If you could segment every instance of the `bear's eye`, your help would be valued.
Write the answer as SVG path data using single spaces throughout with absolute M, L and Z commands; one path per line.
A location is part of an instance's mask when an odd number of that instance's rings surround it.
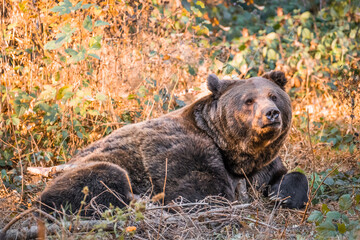
M 252 105 L 254 102 L 255 101 L 251 98 L 247 99 L 245 102 L 245 104 L 250 105 Z
M 270 97 L 272 101 L 276 101 L 277 100 L 277 96 L 273 95 L 270 95 Z

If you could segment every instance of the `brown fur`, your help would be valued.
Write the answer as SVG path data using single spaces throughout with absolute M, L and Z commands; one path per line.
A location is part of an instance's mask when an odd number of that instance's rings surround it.
M 283 91 L 286 80 L 283 73 L 276 72 L 265 75 L 266 78 L 257 77 L 246 80 L 220 80 L 214 75 L 210 75 L 208 79 L 208 86 L 212 93 L 188 106 L 156 119 L 126 126 L 117 130 L 110 135 L 92 144 L 73 157 L 71 163 L 82 164 L 82 169 L 69 171 L 55 180 L 53 184 L 46 188 L 40 197 L 41 201 L 58 208 L 67 202 L 77 209 L 79 205 L 75 202 L 80 198 L 68 198 L 69 195 L 84 196 L 78 189 L 69 186 L 82 185 L 88 185 L 93 197 L 97 195 L 104 189 L 97 184 L 88 184 L 80 179 L 96 171 L 91 163 L 109 163 L 107 171 L 97 172 L 97 178 L 102 179 L 102 174 L 113 177 L 112 185 L 115 180 L 118 186 L 113 187 L 123 197 L 125 202 L 129 202 L 129 194 L 128 183 L 124 178 L 126 170 L 131 180 L 132 188 L 135 194 L 142 194 L 152 189 L 154 194 L 162 192 L 164 184 L 166 161 L 167 163 L 167 177 L 165 195 L 165 201 L 169 202 L 181 195 L 191 201 L 199 200 L 209 195 L 221 195 L 234 201 L 236 184 L 246 174 L 260 185 L 275 182 L 287 172 L 277 155 L 289 131 L 291 122 L 291 108 L 289 96 Z M 271 109 L 278 109 L 280 113 L 274 125 L 266 125 L 273 123 L 265 116 Z M 75 182 L 67 183 L 76 176 Z M 119 206 L 124 206 L 118 203 L 112 203 Z

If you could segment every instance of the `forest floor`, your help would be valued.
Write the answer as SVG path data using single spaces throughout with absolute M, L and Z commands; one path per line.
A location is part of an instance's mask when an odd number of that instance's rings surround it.
M 1 7 L 0 72 L 0 228 L 8 228 L 7 239 L 43 236 L 54 239 L 107 239 L 111 238 L 160 239 L 322 239 L 330 238 L 355 239 L 360 236 L 360 68 L 360 5 L 355 1 L 328 1 L 325 5 L 304 1 L 289 2 L 280 0 L 268 2 L 239 1 L 230 6 L 228 1 L 218 1 L 219 5 L 198 1 L 171 1 L 165 5 L 143 0 L 127 1 L 80 2 L 16 1 L 4 0 Z M 182 199 L 170 206 L 165 206 L 145 196 L 124 210 L 110 209 L 104 214 L 102 220 L 85 219 L 75 215 L 57 219 L 40 212 L 35 208 L 38 195 L 52 178 L 29 175 L 27 167 L 50 167 L 66 163 L 77 150 L 125 125 L 155 118 L 186 105 L 209 93 L 205 82 L 209 73 L 215 73 L 224 78 L 247 78 L 260 75 L 271 70 L 284 71 L 290 83 L 285 87 L 293 103 L 293 125 L 289 136 L 281 151 L 280 155 L 289 171 L 302 171 L 310 181 L 310 202 L 306 209 L 293 210 L 280 207 L 249 189 L 249 201 L 230 202 L 219 197 L 211 196 L 194 204 Z

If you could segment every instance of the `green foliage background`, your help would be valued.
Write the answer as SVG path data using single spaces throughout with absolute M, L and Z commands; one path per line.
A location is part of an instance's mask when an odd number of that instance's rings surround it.
M 357 230 L 358 219 L 354 216 L 359 213 L 359 145 L 360 35 L 360 14 L 359 1 L 332 0 L 326 1 L 248 1 L 238 0 L 213 2 L 183 0 L 180 5 L 175 0 L 166 5 L 157 0 L 115 1 L 99 2 L 91 1 L 64 1 L 59 3 L 43 1 L 6 1 L 1 13 L 0 90 L 0 162 L 2 186 L 23 193 L 31 193 L 33 184 L 27 182 L 24 168 L 31 166 L 51 166 L 64 163 L 80 148 L 110 133 L 115 129 L 124 125 L 152 118 L 186 105 L 188 94 L 193 101 L 195 95 L 204 90 L 202 85 L 210 71 L 227 78 L 249 78 L 274 69 L 285 71 L 290 81 L 287 91 L 293 100 L 294 112 L 294 128 L 289 144 L 295 147 L 297 142 L 303 142 L 312 151 L 304 156 L 294 147 L 298 165 L 320 179 L 326 178 L 326 172 L 316 173 L 340 162 L 352 171 L 350 185 L 356 186 L 341 193 L 334 193 L 339 204 L 333 211 L 323 210 L 312 213 L 309 220 L 317 224 L 320 238 L 322 231 L 330 231 L 329 236 L 353 236 Z M 325 187 L 314 196 L 314 204 L 324 201 L 319 194 L 327 194 Z M 344 178 L 335 173 L 334 180 Z M 325 161 L 323 152 L 328 152 Z M 296 168 L 292 161 L 291 168 Z

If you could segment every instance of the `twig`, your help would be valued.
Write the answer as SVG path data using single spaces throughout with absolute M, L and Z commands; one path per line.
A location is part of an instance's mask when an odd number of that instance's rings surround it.
M 30 174 L 43 176 L 45 177 L 49 177 L 52 172 L 54 174 L 63 172 L 67 170 L 78 168 L 81 165 L 77 164 L 62 164 L 64 165 L 60 165 L 52 167 L 28 167 L 27 170 Z
M 62 226 L 62 225 L 59 220 L 58 220 L 54 217 L 40 209 L 36 209 L 36 213 L 37 212 L 41 215 L 39 216 L 44 216 L 57 224 L 62 228 L 62 230 L 66 231 Z
M 165 200 L 165 191 L 166 187 L 167 175 L 168 159 L 166 157 L 165 162 L 165 176 L 164 180 L 163 193 L 164 193 L 162 201 L 162 205 L 164 206 Z M 160 220 L 160 222 L 158 228 L 158 233 L 157 240 L 161 237 L 160 236 L 159 233 L 160 235 L 161 224 L 163 216 L 163 211 L 161 211 Z
M 277 231 L 281 229 L 272 226 L 266 223 L 262 222 L 258 220 L 256 220 L 246 217 L 241 217 L 241 219 L 247 220 L 255 223 L 258 224 L 262 225 Z
M 122 203 L 127 207 L 128 207 L 128 203 L 127 205 L 119 196 L 116 196 L 118 195 L 114 193 L 104 182 L 100 180 L 100 183 L 104 185 L 107 190 L 112 194 Z
M 207 206 L 210 204 L 206 203 L 186 203 L 182 204 L 178 204 L 161 206 L 158 207 L 146 208 L 146 210 L 150 210 L 167 209 L 176 207 L 180 207 L 197 206 Z
M 308 209 L 310 204 L 311 204 L 311 202 L 316 195 L 317 192 L 320 188 L 324 182 L 327 178 L 329 176 L 345 161 L 343 160 L 340 164 L 330 171 L 323 179 L 315 191 L 312 195 L 312 196 L 309 197 L 308 203 L 306 205 L 301 222 L 301 224 L 304 222 L 307 212 Z M 313 181 L 312 186 L 313 186 L 315 181 L 315 177 L 313 177 Z M 310 195 L 310 193 L 308 194 Z
M 7 235 L 0 236 L 2 240 L 22 239 L 21 236 L 24 239 L 36 239 L 38 235 L 39 228 L 36 226 L 31 226 L 30 228 L 26 227 L 22 228 L 23 229 L 10 230 L 5 234 Z M 105 231 L 110 231 L 114 230 L 114 223 L 112 222 L 100 220 L 90 220 L 88 221 L 80 221 L 78 227 L 76 228 L 72 228 L 72 233 L 75 229 L 78 232 L 88 232 L 93 230 L 97 228 L 95 227 L 98 225 L 104 226 L 102 225 L 106 224 L 102 229 Z M 55 234 L 59 232 L 59 230 L 64 229 L 64 227 L 68 229 L 72 226 L 73 222 L 65 222 L 63 228 L 61 225 L 55 224 L 50 224 L 47 228 L 47 232 L 50 234 Z
M 310 116 L 308 110 L 307 113 L 307 132 L 309 140 L 310 147 L 311 151 L 312 159 L 312 163 L 313 171 L 315 171 L 315 156 L 313 147 L 311 139 L 310 128 Z
M 134 196 L 134 195 L 131 184 L 130 179 L 127 173 L 125 171 L 125 175 L 129 185 L 129 186 L 132 196 L 133 201 L 135 199 Z
M 0 239 L 4 239 L 9 228 L 23 217 L 28 214 L 36 210 L 36 208 L 32 208 L 30 209 L 29 209 L 23 212 L 12 219 L 1 231 L 0 235 Z
M 315 179 L 315 156 L 312 144 L 310 130 L 310 116 L 308 110 L 307 113 L 307 130 L 309 141 L 312 158 L 311 165 L 312 165 L 313 181 L 311 185 L 310 189 L 308 189 L 308 201 L 306 204 L 303 216 L 300 224 L 302 224 L 304 222 L 306 215 L 307 212 L 312 200 L 311 193 L 314 185 Z
M 245 177 L 247 182 L 248 182 L 254 194 L 257 199 L 259 198 L 258 193 L 254 188 L 252 184 L 245 173 L 243 169 L 241 167 L 241 170 Z

